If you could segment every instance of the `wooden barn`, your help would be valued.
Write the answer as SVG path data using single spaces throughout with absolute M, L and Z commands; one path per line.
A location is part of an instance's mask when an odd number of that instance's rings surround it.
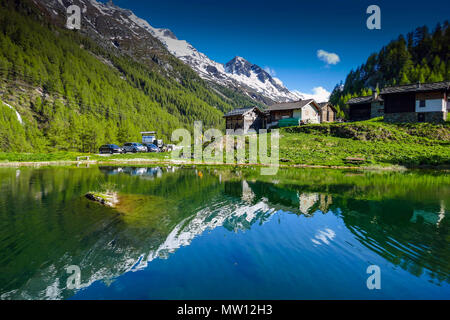
M 247 107 L 249 108 L 244 108 L 232 110 L 223 116 L 226 120 L 226 129 L 229 130 L 242 130 L 245 135 L 249 130 L 252 129 L 258 132 L 258 130 L 266 128 L 266 117 L 263 111 L 262 111 L 257 107 Z
M 355 97 L 350 99 L 347 103 L 349 107 L 349 117 L 350 121 L 360 121 L 367 120 L 372 118 L 379 117 L 384 115 L 384 102 L 382 98 L 376 93 L 372 95 L 368 96 Z
M 446 120 L 450 107 L 449 99 L 450 95 L 450 81 L 444 81 L 442 82 L 404 85 L 400 86 L 394 86 L 385 88 L 380 92 L 385 102 L 385 113 L 384 120 L 387 122 L 443 122 Z
M 318 104 L 320 108 L 320 121 L 321 123 L 328 122 L 335 122 L 337 117 L 337 110 L 328 102 L 324 102 Z

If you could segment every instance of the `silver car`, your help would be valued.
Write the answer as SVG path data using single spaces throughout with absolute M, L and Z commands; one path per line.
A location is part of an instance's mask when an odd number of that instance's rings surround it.
M 143 152 L 147 152 L 147 148 L 141 144 L 139 143 L 126 143 L 125 145 L 124 143 L 123 149 L 124 153 L 132 152 L 133 153 Z

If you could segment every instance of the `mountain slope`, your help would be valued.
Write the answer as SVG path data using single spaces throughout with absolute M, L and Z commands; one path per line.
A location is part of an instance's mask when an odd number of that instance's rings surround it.
M 268 98 L 276 102 L 283 102 L 303 99 L 298 93 L 290 92 L 279 79 L 274 78 L 260 67 L 249 62 L 241 57 L 235 57 L 224 65 L 214 61 L 209 58 L 204 54 L 200 52 L 187 42 L 183 40 L 178 40 L 169 29 L 151 29 L 151 33 L 163 42 L 171 53 L 192 67 L 202 78 L 230 87 L 235 87 L 241 89 L 254 99 L 264 101 L 261 96 Z
M 278 78 L 274 78 L 261 68 L 237 57 L 233 59 L 225 65 L 215 62 L 199 51 L 186 41 L 177 39 L 175 35 L 168 29 L 160 29 L 152 27 L 148 22 L 136 16 L 132 11 L 118 7 L 111 2 L 105 4 L 92 0 L 34 0 L 47 9 L 48 15 L 54 20 L 64 24 L 65 10 L 72 3 L 83 9 L 81 31 L 87 34 L 98 42 L 114 46 L 126 53 L 143 60 L 148 63 L 155 61 L 160 64 L 170 73 L 171 69 L 170 63 L 165 63 L 168 57 L 162 58 L 166 49 L 173 55 L 188 65 L 204 79 L 245 94 L 255 100 L 268 104 L 301 99 L 301 95 L 289 91 Z M 241 72 L 242 67 L 246 68 L 245 72 Z
M 167 141 L 174 129 L 184 127 L 190 128 L 195 120 L 202 120 L 205 126 L 223 127 L 223 112 L 251 103 L 249 99 L 223 88 L 211 88 L 188 67 L 169 54 L 156 38 L 153 50 L 144 52 L 143 60 L 131 57 L 113 46 L 91 40 L 82 33 L 61 29 L 54 17 L 49 16 L 45 8 L 33 5 L 30 1 L 7 0 L 0 3 L 0 99 L 15 108 L 22 118 L 24 131 L 6 130 L 0 137 L 1 151 L 28 151 L 61 150 L 93 152 L 103 143 L 121 143 L 132 140 L 140 141 L 140 130 L 155 130 Z M 7 120 L 16 121 L 10 108 Z M 141 63 L 147 58 L 153 63 Z
M 259 66 L 252 64 L 241 57 L 235 57 L 224 65 L 212 60 L 192 46 L 191 44 L 184 40 L 180 40 L 168 29 L 160 29 L 152 27 L 148 22 L 133 15 L 129 18 L 146 30 L 162 42 L 172 54 L 192 67 L 202 78 L 230 87 L 235 87 L 241 89 L 254 99 L 264 101 L 261 96 L 265 97 L 277 102 L 283 102 L 302 99 L 300 94 L 289 91 L 280 80 L 271 76 Z
M 171 54 L 161 42 L 144 28 L 140 26 L 140 19 L 134 15 L 131 11 L 117 7 L 110 2 L 105 5 L 94 0 L 32 0 L 53 23 L 64 28 L 66 24 L 66 8 L 72 4 L 78 5 L 82 10 L 81 30 L 77 31 L 91 38 L 99 46 L 109 52 L 119 52 L 132 58 L 139 62 L 144 64 L 150 69 L 168 78 L 173 79 L 190 90 L 196 92 L 200 90 L 203 94 L 207 91 L 219 96 L 234 107 L 241 107 L 255 104 L 251 97 L 236 90 L 230 90 L 226 86 L 212 85 L 204 81 L 188 66 Z
M 345 109 L 345 104 L 351 97 L 370 94 L 378 86 L 380 89 L 389 85 L 432 82 L 450 80 L 450 32 L 448 20 L 441 26 L 440 24 L 430 33 L 426 26 L 420 27 L 405 36 L 401 35 L 397 40 L 392 41 L 378 52 L 371 55 L 367 60 L 367 62 L 348 74 L 344 84 L 337 85 L 331 95 L 330 100 L 333 104 Z

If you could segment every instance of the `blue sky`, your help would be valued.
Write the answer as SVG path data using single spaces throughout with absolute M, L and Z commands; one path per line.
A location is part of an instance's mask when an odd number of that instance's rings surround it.
M 450 18 L 450 2 L 441 0 L 414 1 L 398 0 L 393 1 L 367 0 L 316 0 L 312 1 L 292 0 L 229 0 L 225 1 L 211 0 L 114 0 L 115 5 L 133 10 L 138 16 L 147 20 L 154 27 L 171 29 L 179 39 L 186 40 L 199 50 L 218 62 L 226 63 L 235 56 L 241 56 L 253 63 L 271 69 L 277 77 L 281 79 L 289 89 L 309 93 L 319 86 L 331 91 L 335 85 L 344 79 L 350 70 L 365 62 L 370 54 L 377 51 L 391 40 L 422 25 L 427 25 L 432 29 L 438 23 Z M 367 7 L 374 4 L 381 8 L 381 30 L 368 30 L 365 22 L 369 16 L 366 12 Z M 317 57 L 319 49 L 326 52 L 321 55 L 326 57 L 328 53 L 335 53 L 340 59 L 336 64 L 328 64 Z

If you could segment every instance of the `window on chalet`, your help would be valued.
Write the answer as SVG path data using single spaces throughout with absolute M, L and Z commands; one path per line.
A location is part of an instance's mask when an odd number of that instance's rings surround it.
M 425 108 L 426 104 L 425 100 L 420 100 L 419 107 L 423 108 L 424 106 Z

